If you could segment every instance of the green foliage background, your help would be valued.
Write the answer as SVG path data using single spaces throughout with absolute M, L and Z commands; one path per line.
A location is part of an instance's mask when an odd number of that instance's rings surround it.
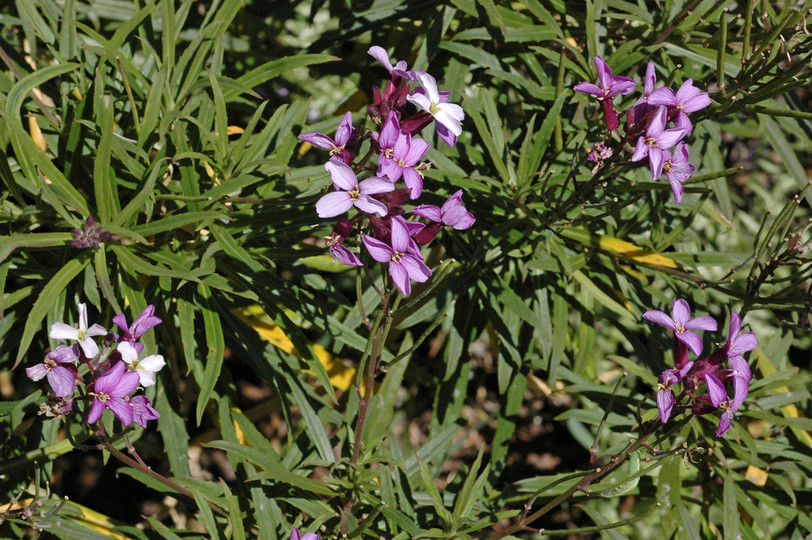
M 267 2 L 139 0 L 17 0 L 0 7 L 0 177 L 5 188 L 0 201 L 0 367 L 6 389 L 0 408 L 1 512 L 8 501 L 33 497 L 47 510 L 36 525 L 62 538 L 93 538 L 107 531 L 136 538 L 235 537 L 288 538 L 292 525 L 327 537 L 460 537 L 500 535 L 532 498 L 534 510 L 562 495 L 588 517 L 585 531 L 614 537 L 799 538 L 812 533 L 809 383 L 812 123 L 806 5 L 789 3 L 661 0 L 657 2 L 525 0 Z M 415 69 L 428 70 L 466 111 L 465 132 L 455 148 L 434 143 L 426 185 L 437 204 L 459 188 L 478 223 L 425 252 L 428 263 L 441 269 L 430 283 L 399 303 L 384 356 L 387 370 L 371 403 L 359 463 L 350 462 L 359 394 L 334 388 L 314 344 L 355 365 L 368 345 L 352 276 L 331 266 L 316 239 L 329 233 L 313 209 L 329 180 L 317 149 L 306 151 L 295 137 L 302 131 L 332 133 L 345 109 L 363 125 L 372 85 L 381 85 L 386 72 L 365 52 L 378 44 Z M 148 516 L 145 530 L 101 518 L 93 526 L 90 509 L 42 495 L 54 458 L 69 450 L 57 425 L 35 415 L 44 391 L 26 378 L 23 368 L 39 361 L 49 346 L 46 329 L 56 321 L 73 321 L 76 301 L 88 301 L 99 322 L 155 304 L 164 322 L 146 344 L 169 364 L 148 394 L 162 416 L 156 428 L 172 481 L 195 494 L 187 503 L 198 533 Z M 761 342 L 749 358 L 754 374 L 750 397 L 727 437 L 717 440 L 713 418 L 674 422 L 648 443 L 672 453 L 644 465 L 631 498 L 588 498 L 573 488 L 585 477 L 597 430 L 599 456 L 620 455 L 609 471 L 640 446 L 629 443 L 638 424 L 655 416 L 656 376 L 672 362 L 668 336 L 640 319 L 646 309 L 668 309 L 673 298 L 686 298 L 696 314 L 711 314 L 721 325 L 712 341 L 723 343 L 730 311 L 740 313 Z M 593 178 L 585 153 L 606 136 L 595 102 L 570 90 L 575 83 L 596 79 L 591 58 L 602 55 L 616 74 L 640 78 L 649 60 L 657 65 L 658 79 L 675 88 L 687 77 L 712 91 L 714 106 L 692 117 L 691 154 L 697 169 L 681 206 L 674 205 L 668 184 L 622 160 Z M 504 478 L 526 397 L 538 392 L 538 382 L 571 395 L 571 406 L 555 420 L 582 457 L 582 473 Z M 246 374 L 273 390 L 273 407 L 289 425 L 281 447 L 273 447 L 250 415 L 240 410 L 236 379 Z M 213 428 L 217 434 L 208 446 L 225 450 L 238 481 L 230 484 L 193 477 L 187 457 L 192 439 Z M 469 381 L 476 377 L 471 347 L 484 342 L 494 359 L 486 427 L 467 418 Z M 233 310 L 258 306 L 286 333 L 301 357 L 267 344 Z M 73 249 L 71 232 L 90 215 L 117 237 L 97 250 Z M 431 410 L 423 443 L 415 448 L 393 428 Z M 456 475 L 446 469 L 475 431 L 485 442 Z M 184 497 L 135 468 L 118 469 L 159 492 Z M 8 508 L 0 532 L 15 537 L 29 526 Z M 770 473 L 764 488 L 744 479 L 748 464 Z M 646 253 L 669 257 L 676 267 L 647 264 Z M 624 465 L 597 489 L 628 478 Z M 380 302 L 372 290 L 362 297 L 368 312 Z M 642 253 L 622 254 L 617 239 L 637 246 Z M 428 329 L 434 355 L 422 341 Z

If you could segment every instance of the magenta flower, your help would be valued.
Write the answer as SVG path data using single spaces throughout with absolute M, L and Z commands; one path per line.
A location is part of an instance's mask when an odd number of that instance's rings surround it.
M 299 531 L 300 530 L 294 527 L 291 532 L 290 540 L 319 540 L 318 535 L 312 532 L 308 532 L 303 537 Z
M 656 83 L 656 74 L 654 62 L 648 62 L 644 80 L 643 96 L 637 101 L 636 105 L 640 105 L 648 102 L 649 97 L 655 89 Z
M 749 385 L 742 377 L 733 376 L 734 386 L 734 398 L 730 400 L 723 384 L 714 374 L 706 374 L 705 380 L 708 390 L 710 399 L 714 407 L 722 411 L 716 434 L 717 438 L 723 436 L 730 428 L 734 415 L 733 413 L 739 408 L 745 399 L 749 391 Z
M 587 156 L 587 160 L 596 163 L 591 172 L 594 176 L 603 166 L 603 161 L 610 159 L 613 155 L 613 150 L 602 143 L 596 143 Z
M 600 56 L 595 56 L 593 60 L 598 72 L 599 86 L 589 82 L 581 82 L 573 87 L 574 91 L 595 95 L 600 101 L 613 97 L 618 94 L 626 95 L 632 92 L 637 84 L 630 78 L 619 76 L 613 76 L 611 70 L 604 60 Z
M 97 422 L 108 407 L 126 427 L 132 423 L 134 414 L 132 406 L 124 398 L 128 397 L 137 387 L 139 383 L 139 374 L 132 371 L 127 371 L 127 364 L 118 361 L 112 368 L 96 380 L 93 391 L 88 393 L 94 397 L 87 420 L 90 425 Z
M 392 216 L 391 221 L 391 247 L 383 242 L 368 236 L 363 236 L 363 241 L 373 258 L 377 261 L 383 263 L 389 263 L 389 272 L 394 282 L 405 296 L 411 293 L 411 281 L 424 282 L 430 278 L 431 272 L 424 262 L 418 247 L 410 237 L 408 227 L 405 220 L 400 216 Z
M 318 215 L 322 218 L 334 217 L 347 211 L 354 206 L 360 210 L 368 213 L 383 216 L 387 214 L 386 205 L 370 197 L 370 195 L 390 192 L 395 189 L 393 183 L 385 179 L 374 177 L 359 182 L 356 175 L 351 167 L 336 158 L 331 158 L 329 162 L 325 164 L 325 168 L 330 174 L 334 185 L 339 191 L 327 194 L 320 198 L 316 205 Z
M 124 313 L 116 315 L 111 321 L 124 331 L 124 335 L 122 339 L 126 341 L 136 341 L 149 330 L 159 325 L 162 321 L 159 317 L 155 316 L 155 305 L 149 305 L 141 312 L 131 325 L 127 325 L 126 317 Z
M 113 237 L 112 233 L 104 231 L 101 226 L 96 225 L 94 218 L 89 215 L 81 229 L 73 229 L 72 231 L 74 238 L 71 242 L 71 246 L 79 248 L 88 248 L 97 249 L 100 243 L 104 243 Z
M 742 321 L 740 317 L 737 313 L 731 313 L 731 317 L 729 331 L 729 336 L 725 348 L 727 356 L 732 359 L 739 358 L 743 359 L 742 354 L 755 349 L 758 344 L 755 334 L 752 332 L 741 333 Z
M 79 346 L 75 344 L 69 347 L 61 343 L 52 351 L 48 353 L 42 363 L 26 369 L 26 373 L 34 382 L 46 377 L 56 396 L 63 398 L 72 394 L 75 387 L 77 374 L 75 365 L 79 357 Z
M 350 221 L 346 219 L 342 218 L 335 225 L 330 237 L 327 238 L 327 243 L 331 256 L 334 261 L 338 261 L 346 265 L 353 266 L 362 266 L 362 263 L 354 253 L 341 244 L 351 232 L 352 228 Z
M 94 336 L 104 336 L 107 332 L 102 326 L 95 324 L 89 328 L 87 324 L 87 309 L 84 303 L 78 303 L 79 317 L 79 327 L 75 328 L 71 327 L 64 323 L 58 322 L 52 325 L 49 337 L 53 339 L 72 340 L 78 341 L 87 359 L 94 358 L 99 352 L 98 346 L 92 338 Z
M 684 188 L 682 183 L 686 181 L 695 170 L 695 168 L 689 161 L 689 149 L 686 143 L 681 141 L 674 147 L 672 156 L 663 163 L 663 169 L 671 186 L 676 204 L 680 204 L 684 193 Z
M 694 352 L 697 356 L 701 354 L 703 347 L 702 339 L 694 332 L 689 330 L 696 329 L 713 331 L 717 331 L 717 323 L 711 316 L 701 316 L 691 320 L 689 304 L 683 299 L 674 299 L 672 306 L 672 313 L 673 319 L 663 312 L 656 310 L 651 310 L 644 313 L 643 318 L 652 322 L 668 327 L 675 331 L 676 338 L 685 344 L 690 350 Z
M 398 62 L 393 66 L 387 53 L 381 46 L 373 46 L 368 49 L 368 54 L 374 58 L 386 68 L 390 74 L 396 75 L 408 79 L 413 80 L 413 72 L 407 70 L 407 65 L 406 61 L 402 60 Z
M 334 139 L 328 136 L 320 133 L 310 133 L 300 134 L 298 138 L 315 146 L 329 150 L 331 156 L 335 156 L 343 162 L 349 164 L 353 158 L 346 147 L 356 133 L 356 131 L 352 124 L 352 114 L 348 111 L 344 116 L 338 127 Z
M 149 399 L 143 395 L 137 395 L 129 398 L 129 403 L 133 411 L 133 422 L 146 429 L 146 421 L 160 419 L 160 414 L 153 408 Z
M 657 404 L 660 417 L 662 423 L 666 423 L 670 417 L 673 407 L 676 402 L 672 386 L 680 382 L 686 375 L 693 365 L 693 362 L 687 362 L 680 370 L 674 369 L 665 370 L 659 377 L 658 382 Z
M 455 104 L 449 103 L 449 92 L 438 92 L 435 79 L 426 72 L 414 72 L 421 86 L 417 88 L 413 94 L 407 97 L 408 101 L 412 103 L 417 107 L 431 114 L 436 122 L 437 133 L 448 145 L 453 147 L 462 132 L 461 124 L 465 117 L 462 107 Z
M 431 205 L 419 205 L 412 210 L 414 214 L 434 222 L 440 223 L 445 226 L 450 226 L 458 230 L 464 230 L 470 228 L 474 224 L 476 220 L 473 214 L 464 207 L 461 202 L 463 191 L 458 190 L 445 202 L 441 208 Z
M 684 128 L 686 135 L 692 131 L 692 125 L 686 113 L 692 113 L 703 109 L 709 106 L 713 101 L 708 94 L 693 86 L 692 79 L 687 79 L 675 93 L 671 88 L 663 87 L 652 92 L 648 99 L 649 104 L 653 105 L 673 107 L 677 108 L 678 114 L 675 123 L 678 128 Z
M 412 139 L 411 135 L 399 133 L 391 152 L 381 154 L 379 158 L 380 164 L 378 171 L 378 176 L 385 176 L 394 183 L 398 181 L 402 176 L 405 184 L 410 190 L 410 197 L 413 201 L 421 195 L 423 187 L 423 175 L 415 168 L 426 154 L 430 146 L 425 140 L 417 138 Z
M 640 136 L 631 159 L 633 161 L 639 161 L 648 155 L 652 177 L 655 181 L 661 176 L 664 162 L 666 157 L 670 157 L 668 150 L 681 140 L 685 133 L 684 129 L 678 128 L 665 130 L 667 111 L 665 107 L 660 107 L 651 122 L 645 136 Z

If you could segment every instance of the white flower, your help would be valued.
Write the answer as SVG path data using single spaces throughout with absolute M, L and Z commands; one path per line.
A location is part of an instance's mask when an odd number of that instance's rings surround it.
M 144 387 L 155 385 L 155 373 L 159 371 L 166 365 L 162 355 L 150 355 L 138 361 L 138 352 L 129 341 L 120 342 L 117 348 L 122 357 L 122 360 L 130 366 L 128 370 L 138 372 L 140 384 Z
M 457 138 L 462 132 L 461 123 L 465 117 L 462 107 L 448 102 L 448 92 L 441 93 L 438 91 L 435 79 L 426 72 L 415 72 L 417 79 L 422 86 L 423 94 L 418 91 L 406 98 L 412 103 L 419 108 L 431 114 L 438 124 L 442 125 Z
M 86 304 L 78 303 L 79 315 L 79 328 L 74 328 L 62 322 L 57 322 L 52 325 L 49 337 L 53 339 L 74 340 L 78 341 L 86 357 L 90 359 L 95 357 L 99 352 L 98 344 L 91 338 L 94 336 L 103 336 L 107 333 L 106 329 L 96 323 L 92 327 L 88 328 L 87 321 L 87 313 Z

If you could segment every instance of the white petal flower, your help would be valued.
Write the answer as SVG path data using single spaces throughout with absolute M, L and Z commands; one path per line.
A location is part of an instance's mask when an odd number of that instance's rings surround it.
M 138 373 L 141 386 L 146 387 L 154 385 L 156 381 L 154 375 L 166 365 L 162 355 L 150 355 L 138 361 L 138 353 L 130 343 L 125 341 L 120 343 L 117 348 L 122 357 L 122 360 L 129 365 L 129 369 Z

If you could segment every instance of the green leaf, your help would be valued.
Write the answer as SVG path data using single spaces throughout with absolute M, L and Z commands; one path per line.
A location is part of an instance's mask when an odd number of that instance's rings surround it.
M 196 411 L 196 422 L 199 427 L 207 404 L 213 393 L 223 365 L 225 346 L 223 333 L 217 309 L 208 286 L 200 284 L 197 289 L 202 301 L 200 307 L 203 317 L 207 348 L 205 368 L 202 381 L 200 381 L 200 393 L 198 397 Z

